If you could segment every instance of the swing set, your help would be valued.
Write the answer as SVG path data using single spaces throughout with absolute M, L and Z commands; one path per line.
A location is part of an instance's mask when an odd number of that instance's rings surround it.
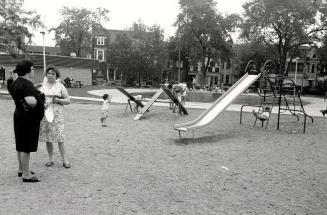
M 268 59 L 264 64 L 261 70 L 261 76 L 258 81 L 259 85 L 257 89 L 257 92 L 260 98 L 260 104 L 256 105 L 252 105 L 246 104 L 241 107 L 240 116 L 240 123 L 242 123 L 243 109 L 244 107 L 249 106 L 255 107 L 259 110 L 254 111 L 255 120 L 253 126 L 254 128 L 258 122 L 261 122 L 261 126 L 267 128 L 268 124 L 270 120 L 271 114 L 274 107 L 278 108 L 277 131 L 280 127 L 280 119 L 283 114 L 287 112 L 296 117 L 297 121 L 300 121 L 300 115 L 304 116 L 303 117 L 303 133 L 305 133 L 306 128 L 307 118 L 311 118 L 311 123 L 313 123 L 313 118 L 306 113 L 303 106 L 303 102 L 301 98 L 301 92 L 297 88 L 293 80 L 286 76 L 286 74 L 279 75 L 274 64 Z M 250 61 L 252 65 L 256 65 L 254 61 Z M 261 116 L 265 115 L 265 117 Z

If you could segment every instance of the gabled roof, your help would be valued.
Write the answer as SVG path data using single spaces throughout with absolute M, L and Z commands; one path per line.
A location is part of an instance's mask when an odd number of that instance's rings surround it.
M 99 62 L 96 60 L 83 58 L 73 57 L 64 56 L 46 55 L 46 64 L 48 65 L 50 64 L 61 67 L 68 67 L 97 69 L 99 66 Z M 8 54 L 2 54 L 4 55 L 0 55 L 0 65 L 15 65 L 20 61 L 24 59 L 26 59 L 31 60 L 34 64 L 35 67 L 43 67 L 43 55 L 41 54 L 28 54 L 16 56 L 16 58 Z
M 45 52 L 46 54 L 55 55 L 61 55 L 62 51 L 61 53 L 61 49 L 62 48 L 58 47 L 45 46 Z M 25 52 L 28 53 L 43 53 L 43 46 L 26 46 Z
M 144 36 L 146 38 L 151 36 L 152 34 L 152 32 L 142 32 L 126 30 L 121 30 L 105 29 L 101 29 L 96 32 L 94 32 L 94 36 L 97 37 L 103 36 L 106 37 L 109 35 L 109 43 L 113 43 L 115 42 L 118 35 L 122 34 L 126 34 L 132 38 L 134 38 L 138 36 L 140 34 L 144 34 L 141 36 Z

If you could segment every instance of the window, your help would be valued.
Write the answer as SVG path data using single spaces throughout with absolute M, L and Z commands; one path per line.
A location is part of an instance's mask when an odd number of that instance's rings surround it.
M 96 59 L 100 61 L 104 61 L 105 60 L 104 51 L 105 50 L 100 50 L 96 49 L 94 55 L 94 59 Z
M 194 66 L 193 69 L 193 71 L 198 71 L 198 67 L 196 66 Z
M 215 70 L 215 72 L 219 73 L 220 68 L 218 67 L 216 67 Z
M 98 60 L 102 60 L 103 62 L 104 58 L 104 51 L 102 50 L 98 50 Z
M 311 67 L 311 73 L 315 73 L 315 66 L 314 63 Z
M 173 66 L 173 60 L 168 60 L 167 64 L 168 68 L 172 68 Z
M 210 63 L 210 67 L 215 67 L 215 62 L 211 61 Z
M 228 84 L 229 84 L 229 75 L 226 75 L 226 79 L 225 83 Z
M 97 45 L 105 45 L 105 37 L 97 37 Z
M 176 61 L 176 67 L 179 68 L 183 68 L 183 61 Z

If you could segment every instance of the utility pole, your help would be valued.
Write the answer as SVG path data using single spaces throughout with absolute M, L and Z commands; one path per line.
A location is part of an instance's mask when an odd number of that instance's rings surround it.
M 43 40 L 43 62 L 44 72 L 44 76 L 46 73 L 46 65 L 45 50 L 45 32 L 43 31 L 39 32 L 42 34 Z
M 179 48 L 178 61 L 178 81 L 180 84 L 181 74 L 181 70 L 180 72 L 181 68 L 181 63 L 180 59 L 181 51 Z
M 296 57 L 295 62 L 295 70 L 294 81 L 295 85 L 294 90 L 294 95 L 295 97 L 296 90 L 297 86 L 296 88 L 297 84 L 297 74 L 298 70 L 297 72 L 298 68 L 298 61 L 301 59 L 298 57 Z M 303 80 L 303 77 L 302 78 Z

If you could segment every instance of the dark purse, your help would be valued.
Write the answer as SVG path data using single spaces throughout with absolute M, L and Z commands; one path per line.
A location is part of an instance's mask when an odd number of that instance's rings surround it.
M 21 99 L 20 101 L 24 110 L 25 115 L 26 114 L 30 114 L 34 117 L 39 121 L 40 121 L 43 119 L 44 115 L 44 110 L 45 96 L 42 92 L 41 94 L 38 90 L 38 93 L 34 96 L 37 101 L 37 103 L 35 107 L 32 107 L 28 105 L 24 99 Z
M 43 119 L 45 110 L 44 106 L 45 100 L 45 95 L 43 93 L 39 93 L 36 97 L 37 103 L 36 107 L 34 108 L 35 110 L 35 114 L 37 119 L 40 121 Z

